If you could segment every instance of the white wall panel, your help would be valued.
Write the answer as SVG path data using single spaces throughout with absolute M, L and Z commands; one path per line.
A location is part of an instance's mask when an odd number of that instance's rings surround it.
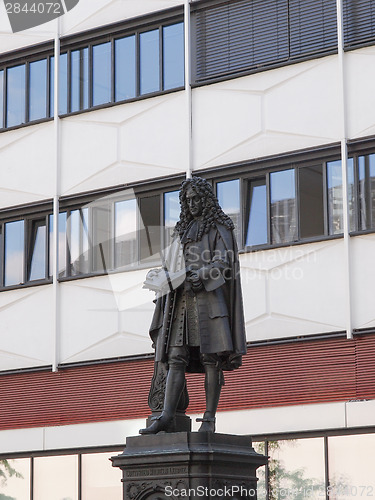
M 0 370 L 7 370 L 52 364 L 53 321 L 52 312 L 52 288 L 49 284 L 41 287 L 27 288 L 0 293 L 1 332 L 0 343 Z
M 123 273 L 62 283 L 61 304 L 61 317 L 60 362 L 69 362 L 131 355 L 151 352 L 151 344 L 148 333 L 153 310 L 153 294 L 141 288 L 147 271 L 143 270 L 135 272 Z
M 375 134 L 375 119 L 373 111 L 375 107 L 375 95 L 372 83 L 375 78 L 375 47 L 369 47 L 345 53 L 345 70 L 348 112 L 347 119 L 348 137 L 353 138 L 367 136 Z
M 375 235 L 371 234 L 368 235 L 358 236 L 351 238 L 352 286 L 352 290 L 353 304 L 352 308 L 353 316 L 353 329 L 375 327 L 375 313 L 373 287 L 375 280 L 375 267 L 373 264 L 375 252 Z
M 250 253 L 241 256 L 242 284 L 243 288 L 247 337 L 250 341 L 345 330 L 344 319 L 345 290 L 343 248 L 343 240 L 337 240 Z
M 117 22 L 172 7 L 183 4 L 182 0 L 109 0 L 80 0 L 79 4 L 62 18 L 62 33 L 66 35 L 98 27 L 103 25 Z
M 185 96 L 183 91 L 167 95 L 139 101 L 66 118 L 62 122 L 62 194 L 69 194 L 162 176 L 178 173 L 186 170 L 187 146 L 187 120 L 185 112 Z
M 337 57 L 331 56 L 324 58 L 301 63 L 195 89 L 193 95 L 194 169 L 203 168 L 325 144 L 334 142 L 339 139 L 340 126 Z
M 1 164 L 0 171 L 0 207 L 5 207 L 42 200 L 53 197 L 54 161 L 54 130 L 53 123 L 46 123 L 18 129 L 0 134 L 0 150 Z

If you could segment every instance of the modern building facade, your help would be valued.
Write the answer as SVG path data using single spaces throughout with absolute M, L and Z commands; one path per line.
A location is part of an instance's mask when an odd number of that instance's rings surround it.
M 57 20 L 13 35 L 3 2 L 0 6 L 0 353 L 0 475 L 7 478 L 0 486 L 0 498 L 23 500 L 96 500 L 121 498 L 120 476 L 107 459 L 121 450 L 127 436 L 137 434 L 148 414 L 147 395 L 153 368 L 152 347 L 147 333 L 153 309 L 152 294 L 141 287 L 147 270 L 158 265 L 179 214 L 178 188 L 187 175 L 200 175 L 212 182 L 224 210 L 234 218 L 240 254 L 248 348 L 242 369 L 226 377 L 218 418 L 218 432 L 253 435 L 256 448 L 271 456 L 270 467 L 260 472 L 259 498 L 342 498 L 374 496 L 375 406 L 375 309 L 373 305 L 375 222 L 375 4 L 374 0 L 197 0 L 189 3 L 176 0 L 81 0 L 76 7 Z M 188 378 L 191 416 L 198 416 L 204 409 L 202 378 L 195 375 Z

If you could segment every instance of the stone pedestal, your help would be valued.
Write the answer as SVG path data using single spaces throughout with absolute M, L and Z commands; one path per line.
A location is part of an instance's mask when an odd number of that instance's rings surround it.
M 123 500 L 141 500 L 192 499 L 203 498 L 212 500 L 222 498 L 233 500 L 244 498 L 255 500 L 257 484 L 256 471 L 258 467 L 267 463 L 268 458 L 253 451 L 251 437 L 212 433 L 177 432 L 140 436 L 127 438 L 126 447 L 123 453 L 111 458 L 114 467 L 118 467 L 122 470 Z

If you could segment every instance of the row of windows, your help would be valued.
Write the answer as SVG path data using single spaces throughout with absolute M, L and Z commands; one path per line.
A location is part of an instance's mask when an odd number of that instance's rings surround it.
M 193 80 L 195 84 L 218 78 L 222 78 L 287 62 L 329 53 L 337 49 L 336 0 L 233 0 L 229 2 L 194 3 L 192 15 L 193 37 Z M 60 55 L 60 90 L 59 114 L 64 115 L 111 103 L 123 102 L 139 97 L 184 87 L 184 26 L 182 22 L 170 21 L 170 23 L 113 36 L 103 35 L 101 42 L 82 43 Z M 54 112 L 54 59 L 51 55 L 40 59 L 31 58 L 25 63 L 17 65 L 11 62 L 0 69 L 0 129 L 7 128 L 52 117 Z M 372 0 L 344 0 L 344 21 L 345 47 L 350 48 L 362 43 L 373 43 L 375 39 L 375 8 Z
M 299 242 L 308 242 L 343 234 L 343 194 L 341 160 L 329 161 L 315 161 L 280 169 L 272 168 L 229 178 L 215 183 L 216 194 L 223 209 L 233 219 L 239 248 L 248 251 Z M 179 217 L 180 210 L 177 186 L 166 191 L 136 196 L 132 189 L 99 199 L 86 205 L 64 210 L 59 214 L 58 255 L 58 278 L 63 279 L 146 267 L 159 263 L 170 241 L 172 230 Z M 5 220 L 0 225 L 0 284 L 2 288 L 49 280 L 52 274 L 53 244 L 53 218 L 50 212 L 42 216 L 31 216 L 16 220 Z M 348 159 L 348 182 L 349 226 L 351 232 L 375 230 L 375 154 L 355 155 Z
M 135 33 L 122 37 L 114 38 L 104 43 L 91 44 L 75 50 L 70 50 L 61 54 L 59 67 L 59 114 L 63 115 L 114 102 L 123 102 L 137 97 L 184 87 L 184 35 L 183 22 L 170 25 L 160 26 L 154 29 Z M 50 56 L 42 59 L 0 69 L 0 128 L 6 128 L 54 116 L 54 57 Z
M 254 442 L 255 451 L 270 456 L 266 472 L 263 466 L 256 471 L 259 478 L 257 496 L 258 500 L 313 500 L 334 498 L 338 500 L 367 498 L 375 496 L 375 484 L 372 459 L 375 447 L 375 434 L 360 434 L 356 435 L 344 435 Z M 72 500 L 104 500 L 120 500 L 122 496 L 121 475 L 120 470 L 112 467 L 109 458 L 120 453 L 115 451 L 110 453 L 52 456 L 18 459 L 6 461 L 0 459 L 0 471 L 5 479 L 0 487 L 0 495 L 17 500 L 47 500 L 68 498 Z

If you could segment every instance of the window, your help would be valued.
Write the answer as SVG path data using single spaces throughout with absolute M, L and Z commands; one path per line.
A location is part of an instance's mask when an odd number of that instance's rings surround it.
M 4 115 L 4 105 L 3 107 L 4 101 L 4 71 L 2 70 L 0 70 L 0 129 L 4 127 L 4 119 L 3 121 Z
M 61 278 L 66 276 L 67 254 L 67 239 L 66 235 L 67 229 L 67 212 L 60 212 L 58 219 L 58 277 Z M 49 276 L 53 276 L 53 263 L 54 247 L 53 240 L 54 220 L 53 215 L 49 215 Z
M 104 104 L 111 101 L 111 42 L 105 43 L 93 46 L 92 52 L 93 54 L 93 102 L 93 106 Z
M 160 214 L 161 210 L 160 201 L 160 196 L 155 196 L 145 197 L 139 199 L 140 225 L 140 231 L 139 235 L 140 245 L 140 261 L 144 263 L 155 261 L 160 259 L 161 241 L 161 225 Z
M 233 180 L 217 183 L 216 190 L 217 188 L 217 197 L 220 205 L 224 212 L 229 216 L 230 216 L 235 226 L 235 232 L 237 240 L 239 242 L 240 230 L 240 183 L 238 178 Z
M 25 109 L 26 95 L 25 91 L 26 87 L 26 67 L 24 63 L 23 65 L 18 66 L 7 69 L 7 111 L 6 126 L 10 127 L 22 124 L 26 122 Z
M 34 479 L 33 483 L 34 487 L 34 498 L 38 500 L 58 500 L 63 499 L 78 500 L 78 455 L 67 456 L 39 457 L 34 458 Z
M 89 108 L 89 97 L 88 93 L 89 83 L 89 71 L 88 48 L 87 48 L 72 51 L 70 54 L 71 58 L 71 76 L 70 80 L 71 84 L 71 94 L 70 111 L 73 112 Z
M 183 23 L 180 23 L 163 27 L 163 88 L 166 90 L 181 87 L 184 85 L 184 27 Z
M 327 163 L 327 178 L 328 200 L 328 216 L 329 234 L 340 234 L 343 230 L 343 204 L 342 171 L 341 160 L 330 162 Z M 353 159 L 349 158 L 347 162 L 348 170 L 348 190 L 349 212 L 349 224 L 351 229 L 354 229 L 354 188 L 353 165 Z
M 165 232 L 164 251 L 170 244 L 173 231 L 175 225 L 179 219 L 180 214 L 179 191 L 173 191 L 171 192 L 164 193 L 164 222 Z
M 18 459 L 6 460 L 6 471 L 2 477 L 0 498 L 2 497 L 4 500 L 9 499 L 19 500 L 24 499 L 30 499 L 30 477 L 31 475 L 30 458 L 24 458 L 22 459 Z
M 30 63 L 29 68 L 29 121 L 31 121 L 46 118 L 47 114 L 47 59 L 44 59 Z
M 267 196 L 266 177 L 262 178 L 253 180 L 248 183 L 248 188 L 247 211 L 248 215 L 246 231 L 245 244 L 247 246 L 265 245 L 268 241 L 268 227 Z
M 298 169 L 299 193 L 300 234 L 301 238 L 307 238 L 317 236 L 324 234 L 324 214 L 323 173 L 323 164 L 302 168 Z
M 24 220 L 12 222 L 5 224 L 5 230 L 4 234 L 5 240 L 5 257 L 4 282 L 5 286 L 16 285 L 23 283 L 24 277 Z
M 295 170 L 293 169 L 270 173 L 270 197 L 271 203 L 270 207 L 272 243 L 284 243 L 296 240 L 297 236 L 297 223 L 296 200 Z
M 115 40 L 115 100 L 120 101 L 136 97 L 136 39 L 135 35 L 126 37 Z
M 222 2 L 214 6 L 197 6 L 192 14 L 196 36 L 195 81 L 199 82 L 212 78 L 222 77 L 250 70 L 254 70 L 300 58 L 309 54 L 323 54 L 337 50 L 336 0 L 306 0 L 302 3 L 298 0 L 238 0 L 229 2 Z
M 375 38 L 375 6 L 373 0 L 344 0 L 343 5 L 344 29 L 344 36 L 345 46 L 348 47 L 354 46 L 363 43 L 373 42 Z
M 375 228 L 375 154 L 371 154 L 366 156 L 360 156 L 358 159 L 358 177 L 359 199 L 359 230 L 365 230 Z
M 104 497 L 110 500 L 122 500 L 121 475 L 121 470 L 110 466 L 110 458 L 119 453 L 115 452 L 110 453 L 82 454 L 82 499 L 93 500 L 103 500 Z
M 159 54 L 159 30 L 152 30 L 140 34 L 140 94 L 142 95 L 154 92 L 160 90 Z
M 47 274 L 46 265 L 47 260 L 46 257 L 47 248 L 46 219 L 41 219 L 43 220 L 32 221 L 30 231 L 30 241 L 27 248 L 30 249 L 28 281 L 32 281 L 45 279 Z
M 126 266 L 130 266 L 136 264 L 137 260 L 137 208 L 136 199 L 130 199 L 115 203 L 115 268 L 120 269 Z

